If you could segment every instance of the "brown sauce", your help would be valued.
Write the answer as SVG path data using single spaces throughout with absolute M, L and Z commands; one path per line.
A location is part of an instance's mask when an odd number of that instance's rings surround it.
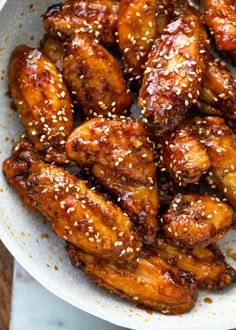
M 210 298 L 206 297 L 205 299 L 204 297 L 204 302 L 208 304 L 214 303 L 212 302 L 214 301 Z
M 147 314 L 152 315 L 153 314 L 153 310 L 152 309 L 145 306 L 141 304 L 137 304 L 137 306 L 136 307 L 142 310 L 146 311 Z
M 233 252 L 231 248 L 228 248 L 226 252 L 226 255 L 231 258 L 235 261 L 236 261 L 236 253 Z

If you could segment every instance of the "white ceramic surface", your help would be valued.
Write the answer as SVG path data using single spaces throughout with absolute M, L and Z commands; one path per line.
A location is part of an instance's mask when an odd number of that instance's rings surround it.
M 11 187 L 7 185 L 1 172 L 0 177 L 0 237 L 17 260 L 35 279 L 56 295 L 75 306 L 96 316 L 122 326 L 134 329 L 206 329 L 211 328 L 223 330 L 236 327 L 236 285 L 225 291 L 217 293 L 207 292 L 200 292 L 197 305 L 190 313 L 180 316 L 167 316 L 155 312 L 151 315 L 143 311 L 98 287 L 86 279 L 81 272 L 72 267 L 67 257 L 63 242 L 52 233 L 49 223 L 45 225 L 41 216 L 29 213 L 26 208 L 22 207 L 22 203 Z M 40 15 L 44 13 L 47 7 L 56 1 L 32 1 L 23 0 L 19 1 L 9 0 L 0 13 L 0 103 L 0 164 L 9 155 L 13 141 L 17 139 L 22 129 L 17 113 L 12 110 L 10 106 L 11 102 L 7 95 L 8 87 L 7 76 L 9 56 L 16 45 L 23 43 L 33 46 L 37 44 L 43 33 Z M 236 253 L 236 231 L 229 234 L 221 244 L 224 250 L 231 247 Z M 212 298 L 213 304 L 204 303 L 204 297 Z M 43 238 L 45 233 L 49 234 L 47 238 Z M 229 260 L 236 268 L 236 263 Z
M 0 11 L 4 5 L 5 5 L 6 1 L 7 0 L 0 0 Z

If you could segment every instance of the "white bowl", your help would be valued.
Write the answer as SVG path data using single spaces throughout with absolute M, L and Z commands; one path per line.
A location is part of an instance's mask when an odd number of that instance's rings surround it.
M 0 0 L 0 10 L 1 10 L 3 6 L 4 6 L 7 1 L 5 0 Z
M 78 308 L 115 324 L 134 329 L 203 329 L 210 328 L 223 330 L 236 327 L 236 285 L 224 291 L 216 293 L 210 292 L 200 292 L 198 302 L 192 311 L 182 316 L 168 316 L 155 312 L 150 314 L 98 287 L 87 279 L 80 271 L 72 267 L 66 253 L 64 242 L 55 236 L 51 230 L 50 223 L 45 224 L 40 215 L 32 214 L 24 207 L 13 189 L 7 185 L 4 177 L 1 172 L 0 177 L 0 237 L 10 251 L 18 261 L 32 276 L 53 293 Z M 11 108 L 11 100 L 7 97 L 8 85 L 8 77 L 7 77 L 9 57 L 13 49 L 20 43 L 24 43 L 30 46 L 36 46 L 43 33 L 41 13 L 42 15 L 48 6 L 57 1 L 20 0 L 22 1 L 8 0 L 0 13 L 0 38 L 1 42 L 0 55 L 0 163 L 9 156 L 13 141 L 17 139 L 23 130 L 17 115 Z M 232 248 L 236 253 L 236 237 L 235 232 L 231 232 L 221 243 L 222 249 Z M 211 298 L 213 302 L 209 304 L 204 303 L 205 296 Z M 0 0 L 0 9 L 4 2 Z M 230 259 L 231 265 L 236 266 Z

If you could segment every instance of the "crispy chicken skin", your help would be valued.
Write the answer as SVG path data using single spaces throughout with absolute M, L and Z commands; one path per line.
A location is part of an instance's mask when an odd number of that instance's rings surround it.
M 24 205 L 31 209 L 34 209 L 34 204 L 32 200 L 29 196 L 27 189 L 27 179 L 29 175 L 29 170 L 33 163 L 40 160 L 40 156 L 25 136 L 23 136 L 12 146 L 11 156 L 3 162 L 3 172 L 9 184 L 14 187 L 17 192 L 22 199 Z
M 220 51 L 231 51 L 236 50 L 236 28 L 235 24 L 236 20 L 236 5 L 234 0 L 203 0 L 204 9 L 204 13 L 205 19 L 207 25 L 214 37 L 217 49 Z
M 227 264 L 222 253 L 216 244 L 205 247 L 197 247 L 193 249 L 186 249 L 175 245 L 162 237 L 158 237 L 157 240 L 155 250 L 161 258 L 166 259 L 169 263 L 174 265 L 183 271 L 187 271 L 191 273 L 195 278 L 199 289 L 211 289 L 218 290 L 223 289 L 236 282 L 236 272 L 231 266 Z
M 42 51 L 56 66 L 59 71 L 63 70 L 62 69 L 62 63 L 65 56 L 65 48 L 64 43 L 59 40 L 55 38 L 53 38 L 47 34 L 45 34 L 41 40 L 40 42 L 40 46 Z
M 171 238 L 175 242 L 184 246 L 192 248 L 197 247 L 205 247 L 210 244 L 215 242 L 220 239 L 226 234 L 230 227 L 235 225 L 236 218 L 232 207 L 228 204 L 215 197 L 205 194 L 190 193 L 188 194 L 177 194 L 173 200 L 168 210 L 163 214 L 161 219 L 163 232 L 167 238 Z
M 86 116 L 90 118 L 100 115 L 104 116 L 121 115 L 126 115 L 132 103 L 132 99 L 120 67 L 116 59 L 102 46 L 98 44 L 84 35 L 77 34 L 71 38 L 68 46 L 67 55 L 64 60 L 62 65 L 63 71 L 63 77 L 74 98 L 82 109 Z
M 155 39 L 159 37 L 164 28 L 169 22 L 169 13 L 166 6 L 164 6 L 164 1 L 158 0 L 121 0 L 120 5 L 118 19 L 118 33 L 119 47 L 122 57 L 125 72 L 130 76 L 131 76 L 130 81 L 134 79 L 141 81 L 143 73 L 148 56 L 148 54 Z
M 204 148 L 200 142 L 198 136 L 191 125 L 187 125 L 183 123 L 178 126 L 173 132 L 168 132 L 160 138 L 161 144 L 161 148 L 160 148 L 158 157 L 159 159 L 159 165 L 162 171 L 166 170 L 171 176 L 180 186 L 184 186 L 191 183 L 195 183 L 199 182 L 200 178 L 205 171 L 207 171 L 211 164 L 208 156 Z
M 211 58 L 206 66 L 203 76 L 202 83 L 200 90 L 199 100 L 200 102 L 199 106 L 201 111 L 210 114 L 214 114 L 227 117 L 236 120 L 236 83 L 230 71 L 217 59 Z
M 160 38 L 156 40 L 149 55 L 138 100 L 143 120 L 154 135 L 160 135 L 165 131 L 171 129 L 184 119 L 185 114 L 198 97 L 202 74 L 202 70 L 204 66 L 205 53 L 208 52 L 208 42 L 200 18 L 194 15 L 190 14 L 178 19 L 170 23 L 164 30 Z
M 123 213 L 121 209 L 87 187 L 85 182 L 76 178 L 63 169 L 53 164 L 45 164 L 41 162 L 37 162 L 32 165 L 27 183 L 29 197 L 35 202 L 39 211 L 48 219 L 52 222 L 54 232 L 60 237 L 74 244 L 80 248 L 99 257 L 117 260 L 129 260 L 135 258 L 141 246 L 141 242 L 132 228 L 132 224 L 127 214 Z
M 218 117 L 209 116 L 202 118 L 194 118 L 192 121 L 199 135 L 201 141 L 206 148 L 211 164 L 208 180 L 214 189 L 216 187 L 224 194 L 235 210 L 236 210 L 236 136 L 222 118 Z
M 76 128 L 67 140 L 66 147 L 68 158 L 75 161 L 82 167 L 91 169 L 92 174 L 109 190 L 118 196 L 118 200 L 124 209 L 135 216 L 143 229 L 143 234 L 145 242 L 149 244 L 154 240 L 157 229 L 157 213 L 159 208 L 156 171 L 151 145 L 147 137 L 146 131 L 141 122 L 135 119 L 128 117 L 128 118 L 109 120 L 102 118 L 95 118 Z
M 73 127 L 72 107 L 70 96 L 65 85 L 54 64 L 38 49 L 33 49 L 23 45 L 19 45 L 13 52 L 10 59 L 9 80 L 9 84 L 11 95 L 15 103 L 21 119 L 30 140 L 36 149 L 44 154 L 45 161 L 54 161 L 59 163 L 63 163 L 67 161 L 65 154 L 65 140 L 71 132 Z
M 118 265 L 110 261 L 101 260 L 78 249 L 70 244 L 69 252 L 69 256 L 73 265 L 78 267 L 81 263 L 84 265 L 83 272 L 99 285 L 117 294 L 126 299 L 143 305 L 159 311 L 166 314 L 181 314 L 190 310 L 196 301 L 197 295 L 196 283 L 190 273 L 181 271 L 177 268 L 155 254 L 148 251 L 140 258 L 138 258 L 136 264 L 128 263 L 122 265 Z
M 75 33 L 82 33 L 106 46 L 113 46 L 116 42 L 116 38 L 118 15 L 119 5 L 119 1 L 111 0 L 88 0 L 84 1 L 69 0 L 62 3 L 50 6 L 44 15 L 43 22 L 44 27 L 50 36 L 64 40 Z

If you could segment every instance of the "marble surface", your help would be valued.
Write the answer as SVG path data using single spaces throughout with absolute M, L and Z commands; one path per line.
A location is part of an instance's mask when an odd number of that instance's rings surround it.
M 13 289 L 12 310 L 11 330 L 73 330 L 90 330 L 96 328 L 96 330 L 127 330 L 127 329 L 116 326 L 77 309 L 54 295 L 43 287 L 36 281 L 15 261 L 15 277 Z

